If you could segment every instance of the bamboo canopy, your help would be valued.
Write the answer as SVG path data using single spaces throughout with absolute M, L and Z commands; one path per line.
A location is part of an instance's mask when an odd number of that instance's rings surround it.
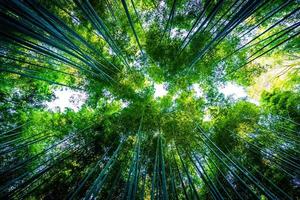
M 262 199 L 300 199 L 300 75 L 299 70 L 300 48 L 299 44 L 300 6 L 299 1 L 292 0 L 104 0 L 0 0 L 0 199 L 163 199 L 214 199 Z

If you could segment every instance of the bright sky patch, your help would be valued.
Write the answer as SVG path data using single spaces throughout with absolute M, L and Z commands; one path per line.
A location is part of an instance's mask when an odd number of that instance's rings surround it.
M 247 94 L 244 88 L 243 87 L 233 83 L 228 83 L 223 86 L 219 87 L 219 91 L 225 95 L 225 97 L 233 97 L 234 99 L 243 98 L 247 97 Z
M 220 92 L 224 94 L 224 96 L 228 98 L 229 97 L 233 98 L 235 100 L 243 98 L 245 98 L 250 102 L 255 104 L 258 105 L 259 103 L 258 101 L 249 97 L 245 88 L 234 83 L 230 82 L 229 82 L 224 85 L 218 88 Z
M 46 103 L 47 108 L 52 111 L 60 111 L 62 112 L 69 108 L 75 111 L 75 112 L 79 111 L 79 110 L 85 102 L 87 98 L 87 94 L 83 92 L 80 92 L 72 90 L 67 88 L 63 88 L 63 89 L 53 91 L 56 98 L 53 101 L 49 102 Z
M 154 96 L 155 98 L 165 96 L 167 94 L 167 90 L 165 88 L 164 84 L 154 84 L 155 92 Z
M 198 97 L 196 98 L 203 97 L 203 91 L 199 84 L 193 84 L 192 87 L 195 92 L 195 96 Z

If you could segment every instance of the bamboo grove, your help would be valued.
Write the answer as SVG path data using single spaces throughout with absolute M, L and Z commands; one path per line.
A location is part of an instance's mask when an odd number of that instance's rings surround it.
M 0 0 L 0 199 L 215 199 L 300 199 L 300 78 L 299 74 L 300 48 L 300 5 L 299 0 L 90 0 Z M 80 109 L 50 110 L 46 104 L 56 99 L 55 92 L 63 90 L 84 93 L 87 97 Z M 239 98 L 228 96 L 219 91 L 229 82 L 247 88 L 248 96 Z M 156 96 L 157 85 L 163 85 L 167 94 Z

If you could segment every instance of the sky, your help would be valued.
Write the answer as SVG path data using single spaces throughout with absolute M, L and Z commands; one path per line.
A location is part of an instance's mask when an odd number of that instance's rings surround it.
M 83 92 L 80 92 L 72 90 L 67 88 L 63 88 L 63 89 L 56 90 L 55 89 L 54 94 L 56 98 L 53 101 L 49 102 L 46 103 L 47 108 L 52 111 L 59 111 L 63 112 L 67 108 L 73 109 L 75 112 L 79 111 L 82 106 L 85 102 L 87 98 L 87 94 Z
M 246 98 L 247 100 L 248 101 L 257 105 L 260 103 L 256 100 L 252 98 L 250 98 L 246 90 L 243 86 L 238 85 L 235 83 L 231 82 L 227 82 L 227 83 L 222 86 L 221 86 L 218 88 L 220 92 L 224 94 L 225 97 L 230 97 L 234 99 L 235 100 L 241 99 L 242 98 Z
M 230 96 L 234 98 L 235 99 L 244 98 L 248 96 L 246 91 L 244 87 L 238 85 L 230 82 L 229 82 L 224 85 L 218 88 L 220 92 L 224 94 L 226 98 L 227 97 L 231 97 Z
M 248 96 L 248 95 L 244 87 L 243 87 L 231 82 L 227 82 L 225 85 L 218 87 L 219 91 L 225 95 L 225 97 L 231 97 L 236 100 L 242 98 L 247 98 Z M 160 97 L 162 97 L 166 95 L 168 91 L 165 89 L 165 85 L 164 83 L 162 84 L 154 84 L 155 92 L 154 96 L 155 98 Z M 200 85 L 198 84 L 194 84 L 190 87 L 194 90 L 195 94 L 196 97 L 200 97 L 203 96 L 203 90 L 202 90 Z
M 192 84 L 192 89 L 194 90 L 195 94 L 195 95 L 197 98 L 202 97 L 203 97 L 204 93 L 203 95 L 203 91 L 199 84 Z
M 164 85 L 166 84 L 154 84 L 155 91 L 154 96 L 154 98 L 162 97 L 166 95 L 167 94 L 167 90 L 163 87 L 165 87 Z
M 55 90 L 54 93 L 56 98 L 50 102 L 46 103 L 47 108 L 52 111 L 58 111 L 63 112 L 67 108 L 73 109 L 75 112 L 79 111 L 83 104 L 84 104 L 88 97 L 87 93 L 75 91 L 68 88 L 62 88 L 64 89 Z M 250 98 L 249 97 L 244 87 L 243 87 L 231 82 L 227 82 L 225 85 L 218 87 L 219 91 L 225 95 L 225 97 L 230 97 L 236 100 L 242 98 L 247 98 L 248 101 L 257 104 L 259 103 L 255 100 Z M 165 83 L 160 84 L 154 84 L 155 91 L 154 98 L 164 97 L 168 92 L 165 88 Z M 194 84 L 190 87 L 195 91 L 195 96 L 199 98 L 199 97 L 203 96 L 203 92 L 199 84 Z M 124 103 L 124 107 L 128 107 L 128 102 Z

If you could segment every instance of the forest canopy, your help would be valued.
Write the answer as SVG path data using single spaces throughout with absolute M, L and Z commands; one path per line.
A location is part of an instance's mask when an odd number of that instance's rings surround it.
M 300 199 L 300 36 L 300 5 L 299 0 L 0 0 L 0 199 L 173 199 L 244 199 Z

